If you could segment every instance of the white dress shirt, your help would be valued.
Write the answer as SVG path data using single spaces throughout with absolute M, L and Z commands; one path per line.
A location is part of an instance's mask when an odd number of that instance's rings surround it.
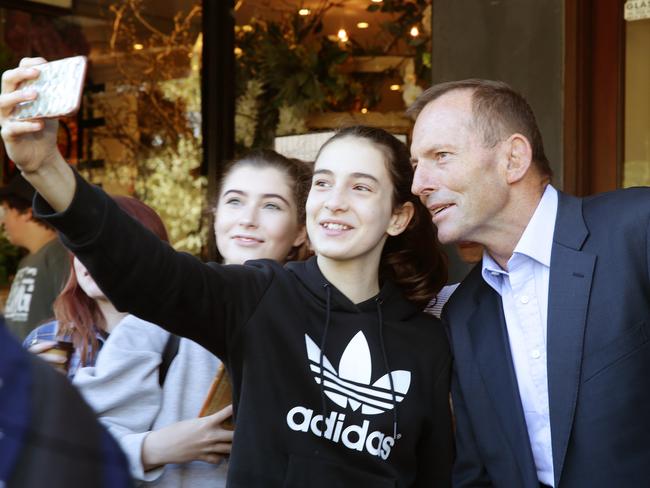
M 552 186 L 548 184 L 539 204 L 516 246 L 505 271 L 485 252 L 483 257 L 482 268 L 483 279 L 501 295 L 511 352 L 528 433 L 539 481 L 550 486 L 554 486 L 554 479 L 547 377 L 547 350 L 546 345 L 549 278 L 551 253 L 558 203 L 558 193 Z

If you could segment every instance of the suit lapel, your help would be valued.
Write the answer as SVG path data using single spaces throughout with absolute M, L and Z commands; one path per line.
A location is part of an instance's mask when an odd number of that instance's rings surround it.
M 511 454 L 516 460 L 524 480 L 530 480 L 537 485 L 534 463 L 521 403 L 508 340 L 505 319 L 499 294 L 486 284 L 482 283 L 478 297 L 478 304 L 468 323 L 473 347 L 480 365 L 480 372 L 492 403 L 497 413 L 501 428 L 505 434 L 512 450 Z
M 556 223 L 551 258 L 547 326 L 547 370 L 555 486 L 558 486 L 564 462 L 573 422 L 580 380 L 586 318 L 596 256 L 579 251 L 588 235 L 582 216 L 582 200 L 559 193 L 558 213 Z

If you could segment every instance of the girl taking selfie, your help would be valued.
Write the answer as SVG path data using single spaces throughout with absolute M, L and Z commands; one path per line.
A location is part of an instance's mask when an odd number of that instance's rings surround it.
M 80 369 L 73 381 L 100 419 L 118 441 L 129 459 L 132 476 L 145 486 L 170 487 L 182 486 L 219 488 L 225 486 L 227 473 L 227 455 L 231 449 L 232 429 L 222 425 L 233 410 L 229 406 L 208 416 L 197 418 L 221 361 L 194 341 L 179 338 L 156 326 L 142 321 L 129 321 L 116 328 L 104 346 L 95 366 Z M 256 151 L 231 164 L 226 170 L 217 190 L 219 196 L 213 211 L 216 243 L 224 264 L 242 264 L 247 260 L 265 258 L 284 263 L 289 257 L 297 259 L 305 246 L 304 206 L 310 182 L 311 170 L 307 163 L 286 158 L 272 151 Z
M 316 257 L 284 266 L 270 260 L 249 261 L 244 265 L 207 265 L 186 254 L 177 253 L 124 214 L 101 190 L 88 184 L 62 159 L 55 146 L 56 121 L 18 122 L 9 117 L 14 105 L 28 99 L 29 93 L 15 92 L 16 84 L 38 74 L 26 66 L 43 60 L 23 60 L 21 68 L 5 73 L 0 104 L 0 117 L 7 152 L 40 194 L 35 203 L 36 213 L 60 230 L 64 242 L 86 266 L 116 306 L 202 344 L 225 362 L 233 382 L 234 409 L 237 426 L 229 466 L 228 487 L 329 487 L 334 486 L 425 487 L 449 485 L 452 456 L 452 436 L 449 403 L 450 354 L 445 333 L 437 319 L 420 312 L 445 282 L 446 273 L 426 208 L 410 192 L 412 174 L 407 147 L 383 130 L 361 127 L 342 130 L 322 147 L 316 161 L 305 213 L 308 236 Z

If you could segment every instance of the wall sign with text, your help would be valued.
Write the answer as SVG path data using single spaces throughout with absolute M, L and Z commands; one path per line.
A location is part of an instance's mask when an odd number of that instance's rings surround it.
M 630 21 L 646 19 L 650 19 L 650 0 L 627 0 L 624 6 L 624 17 L 626 21 Z

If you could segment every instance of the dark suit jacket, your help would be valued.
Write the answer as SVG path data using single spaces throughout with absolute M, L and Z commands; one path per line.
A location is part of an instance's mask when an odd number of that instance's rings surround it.
M 549 401 L 555 486 L 561 488 L 650 487 L 650 188 L 637 188 L 580 199 L 560 193 L 550 266 L 547 337 Z M 452 394 L 457 423 L 457 458 L 454 469 L 454 487 L 491 486 L 503 488 L 539 488 L 510 351 L 500 296 L 482 279 L 480 262 L 452 296 L 443 315 L 448 327 L 455 360 L 452 384 Z

